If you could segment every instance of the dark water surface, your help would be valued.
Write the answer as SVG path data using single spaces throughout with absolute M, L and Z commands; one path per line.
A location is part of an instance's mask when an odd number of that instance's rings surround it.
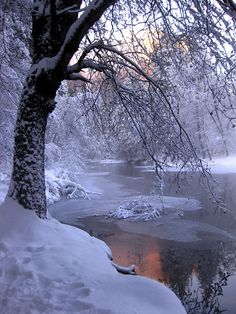
M 153 180 L 156 176 L 151 172 L 145 172 L 143 167 L 138 168 L 128 164 L 91 164 L 87 173 L 81 177 L 81 184 L 97 193 L 91 195 L 91 200 L 72 200 L 58 203 L 52 206 L 51 212 L 54 216 L 63 222 L 77 226 L 106 242 L 111 249 L 116 263 L 126 266 L 130 264 L 135 264 L 137 273 L 161 281 L 171 288 L 181 299 L 186 308 L 188 313 L 219 313 L 223 310 L 230 314 L 236 314 L 236 174 L 220 174 L 215 176 L 218 182 L 217 187 L 217 194 L 224 202 L 229 211 L 216 210 L 216 206 L 212 203 L 205 188 L 201 186 L 198 178 L 188 174 L 180 178 L 183 188 L 179 189 L 174 173 L 165 176 L 164 196 L 177 196 L 195 198 L 201 202 L 202 209 L 186 211 L 183 217 L 176 215 L 179 209 L 169 209 L 165 216 L 154 221 L 132 221 L 111 219 L 104 216 L 109 210 L 117 208 L 120 202 L 134 196 L 143 195 L 149 195 L 153 190 Z

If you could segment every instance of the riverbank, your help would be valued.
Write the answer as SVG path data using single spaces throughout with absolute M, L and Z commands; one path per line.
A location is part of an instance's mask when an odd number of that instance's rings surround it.
M 0 207 L 0 284 L 0 304 L 1 312 L 5 314 L 39 314 L 43 313 L 50 314 L 82 313 L 99 314 L 153 314 L 186 313 L 180 302 L 173 292 L 158 282 L 138 276 L 127 276 L 119 274 L 113 266 L 109 257 L 111 253 L 105 243 L 76 228 L 62 224 L 54 219 L 41 220 L 31 211 L 23 209 L 14 201 L 7 199 Z
M 175 292 L 182 301 L 188 313 L 193 314 L 207 313 L 210 308 L 214 311 L 226 310 L 230 314 L 234 314 L 236 306 L 234 294 L 236 282 L 236 266 L 235 262 L 236 256 L 236 242 L 229 239 L 231 238 L 219 238 L 219 234 L 199 233 L 198 235 L 201 240 L 191 242 L 187 241 L 178 242 L 171 240 L 161 239 L 151 232 L 147 232 L 150 228 L 150 222 L 144 222 L 146 233 L 142 233 L 134 222 L 119 221 L 100 216 L 93 216 L 78 219 L 73 223 L 77 226 L 102 240 L 111 248 L 115 263 L 125 266 L 131 264 L 135 264 L 137 273 L 144 276 L 163 282 Z M 206 293 L 206 298 L 209 308 L 204 307 L 203 297 Z M 190 307 L 196 302 L 197 306 L 195 310 Z M 121 228 L 123 223 L 127 224 L 127 228 Z M 225 282 L 221 276 L 226 276 Z

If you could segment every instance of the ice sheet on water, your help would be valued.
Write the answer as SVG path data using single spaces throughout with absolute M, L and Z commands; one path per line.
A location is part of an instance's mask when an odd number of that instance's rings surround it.
M 126 161 L 124 160 L 122 160 L 118 159 L 120 160 L 116 159 L 102 159 L 104 160 L 99 160 L 99 163 L 104 164 L 115 164 L 126 163 Z
M 181 213 L 181 216 L 184 211 L 197 210 L 201 208 L 201 204 L 198 200 L 190 198 L 178 197 L 167 196 L 161 197 L 158 195 L 153 195 L 151 196 L 141 196 L 129 199 L 122 202 L 116 210 L 110 212 L 108 215 L 110 217 L 121 219 L 142 220 L 147 221 L 145 220 L 155 219 L 161 216 L 165 211 L 165 209 L 171 208 L 176 210 L 178 214 Z

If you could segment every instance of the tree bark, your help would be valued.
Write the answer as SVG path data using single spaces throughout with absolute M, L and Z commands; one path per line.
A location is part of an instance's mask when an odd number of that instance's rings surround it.
M 25 208 L 35 210 L 38 215 L 43 218 L 46 216 L 46 205 L 45 184 L 44 161 L 45 137 L 46 126 L 49 113 L 54 109 L 54 101 L 49 95 L 42 93 L 42 85 L 40 85 L 40 91 L 35 82 L 35 78 L 29 76 L 26 82 L 34 81 L 32 88 L 26 83 L 24 88 L 22 94 L 18 110 L 15 131 L 15 139 L 14 150 L 13 167 L 11 181 L 8 193 L 8 196 L 16 200 Z
M 14 156 L 13 161 L 13 168 L 10 186 L 8 192 L 8 196 L 16 200 L 25 208 L 35 210 L 38 215 L 43 218 L 46 216 L 46 205 L 44 163 L 45 135 L 48 117 L 49 113 L 53 111 L 55 106 L 55 95 L 61 83 L 66 77 L 66 73 L 68 65 L 71 59 L 89 30 L 100 18 L 106 9 L 117 1 L 115 0 L 93 0 L 83 12 L 79 18 L 76 10 L 81 8 L 82 0 L 61 0 L 57 1 L 53 0 L 34 0 L 32 15 L 32 66 L 24 87 L 21 98 L 18 111 L 15 132 Z M 70 6 L 76 6 L 75 12 L 70 12 Z

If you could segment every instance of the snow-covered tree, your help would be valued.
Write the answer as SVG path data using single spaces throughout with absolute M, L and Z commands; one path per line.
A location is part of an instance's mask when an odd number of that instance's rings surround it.
M 219 61 L 226 69 L 228 59 L 221 58 L 224 52 L 225 42 L 229 45 L 232 41 L 231 31 L 235 13 L 235 6 L 233 1 L 196 1 L 175 0 L 170 2 L 153 0 L 144 1 L 116 0 L 36 0 L 25 2 L 31 10 L 32 22 L 31 67 L 24 84 L 17 115 L 12 176 L 8 196 L 18 201 L 23 207 L 35 210 L 40 217 L 44 217 L 46 212 L 44 167 L 45 161 L 44 153 L 46 128 L 49 116 L 54 110 L 56 105 L 55 98 L 57 91 L 63 80 L 79 80 L 90 83 L 95 76 L 90 74 L 87 69 L 100 72 L 103 80 L 108 81 L 116 93 L 142 139 L 143 144 L 147 147 L 153 146 L 149 154 L 154 158 L 155 147 L 162 141 L 163 154 L 168 147 L 173 148 L 173 156 L 177 155 L 186 162 L 190 161 L 189 152 L 197 160 L 196 154 L 187 134 L 175 114 L 168 99 L 160 86 L 145 70 L 140 61 L 138 50 L 131 50 L 126 39 L 129 35 L 121 30 L 131 31 L 133 42 L 137 31 L 145 25 L 148 29 L 153 25 L 164 30 L 172 42 L 179 41 L 179 36 L 186 38 L 189 49 L 198 50 L 198 38 L 218 56 Z M 148 134 L 154 132 L 150 128 L 153 119 L 157 119 L 158 125 L 165 129 L 169 129 L 173 124 L 173 132 L 168 134 L 166 138 L 162 137 L 146 145 L 149 140 Z M 136 94 L 122 83 L 123 69 L 129 74 L 129 82 L 136 80 L 139 87 L 143 81 L 142 92 Z M 152 112 L 153 104 L 158 107 L 165 108 L 165 113 L 156 117 Z M 144 114 L 138 113 L 138 106 L 145 108 Z M 73 64 L 69 64 L 76 53 L 77 61 Z M 221 35 L 221 30 L 229 32 L 227 36 Z M 152 104 L 153 94 L 156 94 L 156 101 Z M 131 106 L 136 100 L 138 105 L 133 108 Z M 218 17 L 222 18 L 219 26 Z M 145 121 L 152 114 L 152 119 Z M 11 2 L 14 7 L 18 3 Z M 145 136 L 144 129 L 149 132 Z M 220 50 L 219 40 L 222 46 Z
M 1 149 L 0 154 L 0 167 L 6 171 L 10 168 L 12 158 L 13 134 L 16 113 L 25 76 L 29 67 L 30 60 L 29 55 L 30 33 L 27 24 L 30 24 L 30 16 L 25 5 L 25 1 L 21 1 L 21 7 L 13 1 L 0 2 L 0 69 L 0 102 L 1 106 L 0 121 L 0 145 Z

